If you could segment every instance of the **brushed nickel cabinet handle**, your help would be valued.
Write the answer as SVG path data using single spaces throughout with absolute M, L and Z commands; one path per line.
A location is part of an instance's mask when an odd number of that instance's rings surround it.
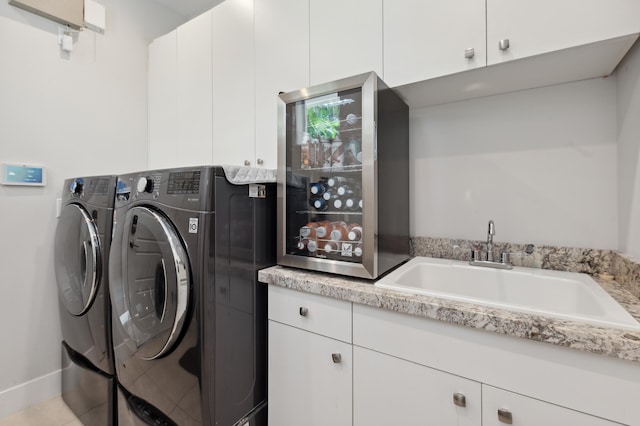
M 252 163 L 248 160 L 244 160 L 244 166 L 250 166 L 251 164 Z
M 508 424 L 512 424 L 513 422 L 513 417 L 511 411 L 501 408 L 497 410 L 498 416 L 498 420 L 503 423 Z
M 453 401 L 456 406 L 462 407 L 466 407 L 466 398 L 464 394 L 460 393 L 454 393 L 453 396 Z
M 333 353 L 332 355 L 332 359 L 334 363 L 341 363 L 341 354 L 339 353 Z
M 299 314 L 304 317 L 308 316 L 308 308 L 304 307 L 300 307 L 299 310 Z
M 509 49 L 509 39 L 501 39 L 503 40 L 499 40 L 499 49 L 503 51 Z
M 474 48 L 469 48 L 465 49 L 465 55 L 464 53 L 465 58 L 470 59 L 474 57 L 475 56 L 475 52 Z

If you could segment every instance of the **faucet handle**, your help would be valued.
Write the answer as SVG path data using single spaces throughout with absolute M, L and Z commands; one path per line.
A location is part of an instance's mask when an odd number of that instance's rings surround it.
M 478 261 L 482 260 L 481 257 L 481 251 L 478 249 L 472 249 L 471 254 L 471 261 Z
M 503 251 L 500 255 L 500 262 L 504 264 L 509 264 L 511 256 L 509 252 Z

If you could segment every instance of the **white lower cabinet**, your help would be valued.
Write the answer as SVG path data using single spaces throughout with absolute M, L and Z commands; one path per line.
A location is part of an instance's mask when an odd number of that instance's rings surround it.
M 269 285 L 269 424 L 280 426 L 343 426 L 435 425 L 440 426 L 606 426 L 619 425 L 640 426 L 640 408 L 636 402 L 640 389 L 640 370 L 635 363 L 446 323 Z
M 268 395 L 269 407 L 268 416 L 270 425 L 287 426 L 347 426 L 352 424 L 352 345 L 270 320 L 269 325 L 269 378 Z
M 268 416 L 270 425 L 285 426 L 348 426 L 352 424 L 352 364 L 352 303 L 278 287 L 270 286 L 268 290 L 268 327 L 269 334 L 268 359 Z
M 482 419 L 482 426 L 502 426 L 506 424 L 521 426 L 540 426 L 544 425 L 565 426 L 606 426 L 621 425 L 616 423 L 559 406 L 510 392 L 483 384 L 482 389 L 483 408 Z
M 479 426 L 481 419 L 481 384 L 477 382 L 429 368 L 421 365 L 377 352 L 355 346 L 353 363 L 354 369 L 354 426 L 424 425 L 455 426 Z

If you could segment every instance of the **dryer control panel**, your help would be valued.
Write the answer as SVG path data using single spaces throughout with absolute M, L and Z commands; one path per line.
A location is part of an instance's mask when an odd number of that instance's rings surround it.
M 167 194 L 198 194 L 200 190 L 201 171 L 197 170 L 198 171 L 179 171 L 170 173 L 167 188 Z

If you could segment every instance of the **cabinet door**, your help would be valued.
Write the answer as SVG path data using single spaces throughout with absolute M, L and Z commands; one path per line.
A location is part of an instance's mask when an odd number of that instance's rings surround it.
M 209 11 L 178 27 L 177 32 L 177 121 L 179 129 L 178 137 L 172 142 L 178 150 L 174 166 L 182 166 L 206 164 L 210 163 L 212 159 L 212 91 L 211 12 Z
M 255 106 L 256 110 L 255 143 L 256 165 L 271 169 L 277 169 L 277 96 L 279 92 L 288 92 L 309 86 L 309 0 L 255 0 Z
M 253 0 L 227 0 L 212 9 L 213 105 L 213 162 L 217 164 L 252 165 L 255 154 L 255 144 L 254 55 L 253 36 Z
M 499 0 L 487 0 L 487 63 L 492 64 L 594 42 L 639 32 L 640 28 L 640 3 L 636 0 L 614 0 L 610 1 L 590 0 L 527 0 L 521 1 Z M 510 47 L 501 51 L 498 46 L 500 40 L 508 39 Z
M 178 148 L 176 143 L 179 133 L 177 117 L 177 31 L 173 31 L 154 40 L 149 46 L 148 83 L 148 140 L 149 154 L 148 165 L 150 169 L 174 166 Z
M 392 87 L 458 72 L 486 65 L 485 16 L 485 3 L 472 0 L 434 0 L 430 1 L 412 0 L 395 0 L 384 2 L 383 16 L 384 20 L 384 81 Z M 473 53 L 470 58 L 465 57 L 467 49 L 473 49 Z
M 355 346 L 354 351 L 354 426 L 422 425 L 457 426 L 476 426 L 480 424 L 481 414 L 481 387 L 480 383 L 449 374 L 397 358 Z
M 269 383 L 268 387 L 269 401 L 269 424 L 281 426 L 343 426 L 352 424 L 352 349 L 351 345 L 269 320 L 269 357 L 268 365 Z
M 502 426 L 506 424 L 511 424 L 519 426 L 538 426 L 542 425 L 569 426 L 579 425 L 584 426 L 611 426 L 620 424 L 562 407 L 486 385 L 482 385 L 483 411 L 482 426 Z
M 375 71 L 383 80 L 382 24 L 382 0 L 310 0 L 310 80 L 311 86 L 367 72 Z

